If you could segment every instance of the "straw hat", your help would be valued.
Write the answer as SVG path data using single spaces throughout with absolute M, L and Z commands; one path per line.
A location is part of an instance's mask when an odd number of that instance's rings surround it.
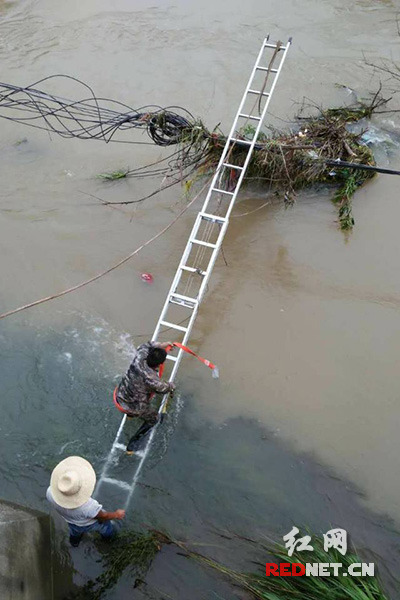
M 96 475 L 94 469 L 88 461 L 81 457 L 75 456 L 71 456 L 60 462 L 54 469 L 51 476 L 50 485 L 52 495 L 56 503 L 65 508 L 71 509 L 79 507 L 89 500 L 94 489 L 96 481 Z

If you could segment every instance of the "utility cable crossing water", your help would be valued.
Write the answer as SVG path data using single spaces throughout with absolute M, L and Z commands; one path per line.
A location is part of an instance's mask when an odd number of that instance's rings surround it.
M 285 46 L 281 42 L 271 43 L 268 36 L 263 42 L 235 117 L 217 168 L 210 185 L 202 208 L 197 216 L 153 334 L 152 341 L 158 341 L 163 332 L 163 328 L 171 329 L 182 338 L 173 352 L 167 355 L 171 370 L 168 380 L 174 382 L 183 354 L 182 346 L 187 345 L 202 300 L 229 224 L 229 219 L 241 186 L 274 91 L 291 43 L 291 37 Z M 145 462 L 148 456 L 162 416 L 166 411 L 169 395 L 167 393 L 163 398 L 158 412 L 160 419 L 157 425 L 152 429 L 142 453 L 135 454 L 140 458 L 130 482 L 118 478 L 119 465 L 115 462 L 119 452 L 125 451 L 125 445 L 120 441 L 127 418 L 124 414 L 111 449 L 102 470 L 95 493 L 98 494 L 102 485 L 116 486 L 127 493 L 125 508 L 129 506 Z M 245 150 L 240 164 L 233 164 L 232 151 L 237 144 Z

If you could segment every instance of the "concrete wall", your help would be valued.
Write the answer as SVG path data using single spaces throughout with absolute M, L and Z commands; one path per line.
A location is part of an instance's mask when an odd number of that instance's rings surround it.
M 0 600 L 53 600 L 52 587 L 51 532 L 50 525 L 50 519 L 48 515 L 17 505 L 0 500 Z

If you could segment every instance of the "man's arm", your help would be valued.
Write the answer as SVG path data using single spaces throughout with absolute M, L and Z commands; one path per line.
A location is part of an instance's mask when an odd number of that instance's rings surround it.
M 109 512 L 102 510 L 100 510 L 98 514 L 93 518 L 95 518 L 99 521 L 106 521 L 114 519 L 118 519 L 119 520 L 124 518 L 125 516 L 125 510 L 119 509 L 117 509 L 117 510 L 113 512 Z
M 150 387 L 152 391 L 156 393 L 163 394 L 174 391 L 175 389 L 175 385 L 167 381 L 160 379 L 156 373 L 153 375 L 148 373 L 144 373 L 145 377 L 145 383 Z

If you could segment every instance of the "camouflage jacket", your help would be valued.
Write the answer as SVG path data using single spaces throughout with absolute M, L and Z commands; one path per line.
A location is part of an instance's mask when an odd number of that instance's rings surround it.
M 171 390 L 171 384 L 160 379 L 156 370 L 147 365 L 147 359 L 150 349 L 159 345 L 154 342 L 148 342 L 139 346 L 135 356 L 126 374 L 122 379 L 118 387 L 117 398 L 123 407 L 125 405 L 139 404 L 144 402 L 149 403 L 152 393 L 157 393 L 164 394 Z

